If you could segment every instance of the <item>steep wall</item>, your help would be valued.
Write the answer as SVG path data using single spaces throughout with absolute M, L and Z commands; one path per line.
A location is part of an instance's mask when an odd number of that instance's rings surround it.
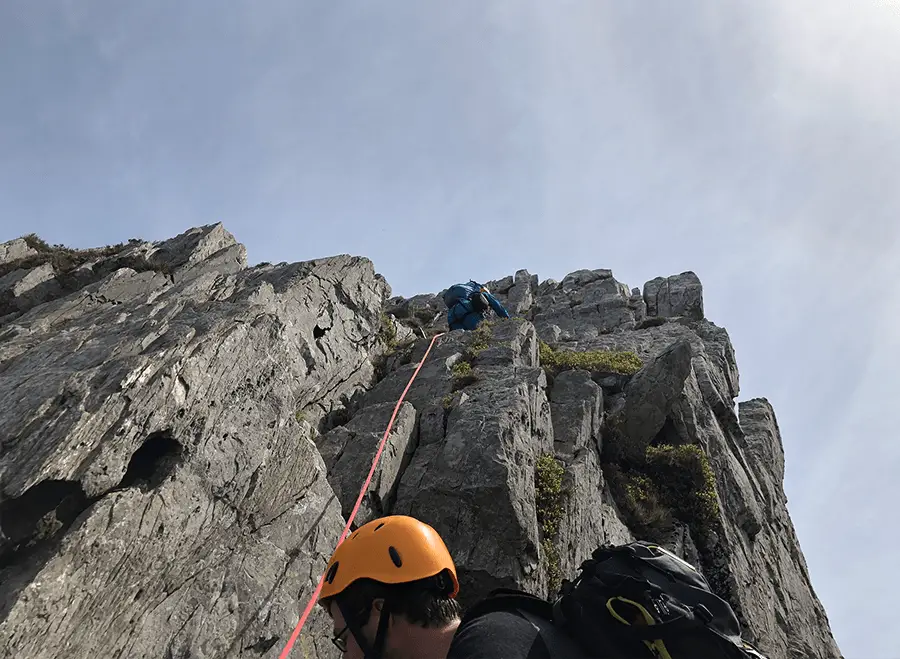
M 303 263 L 246 267 L 244 250 L 222 226 L 199 227 L 163 244 L 137 241 L 105 250 L 62 253 L 29 238 L 0 245 L 0 480 L 0 645 L 13 656 L 277 657 L 313 589 L 361 486 L 394 405 L 434 333 L 447 330 L 439 295 L 394 298 L 368 259 L 340 256 Z M 840 657 L 812 585 L 785 505 L 783 451 L 774 412 L 764 399 L 735 404 L 739 374 L 727 332 L 704 319 L 701 282 L 690 272 L 630 290 L 603 269 L 543 282 L 525 271 L 490 285 L 516 317 L 440 338 L 407 396 L 356 522 L 389 513 L 411 514 L 429 522 L 445 537 L 460 569 L 464 603 L 506 584 L 546 594 L 599 544 L 645 537 L 665 543 L 702 568 L 718 591 L 731 601 L 753 639 L 773 658 Z M 336 657 L 322 615 L 315 611 L 294 654 L 298 656 Z

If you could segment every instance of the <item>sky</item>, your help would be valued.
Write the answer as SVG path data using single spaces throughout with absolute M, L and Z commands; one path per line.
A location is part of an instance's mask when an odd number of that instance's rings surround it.
M 846 659 L 895 659 L 900 653 L 891 637 L 897 591 L 895 502 L 900 501 L 900 443 L 895 439 L 900 341 L 900 120 L 900 0 L 761 0 L 654 2 L 491 0 L 348 2 L 265 0 L 120 2 L 111 0 L 8 0 L 0 12 L 0 241 L 34 231 L 50 242 L 84 248 L 138 237 L 160 241 L 193 226 L 221 222 L 247 247 L 250 263 L 294 261 L 345 253 L 369 256 L 398 295 L 435 292 L 460 279 L 497 279 L 524 268 L 546 280 L 582 268 L 611 268 L 619 280 L 636 287 L 653 278 L 693 270 L 703 281 L 707 317 L 730 332 L 741 371 L 741 400 L 765 395 L 775 407 L 785 446 L 788 504 L 813 581 Z

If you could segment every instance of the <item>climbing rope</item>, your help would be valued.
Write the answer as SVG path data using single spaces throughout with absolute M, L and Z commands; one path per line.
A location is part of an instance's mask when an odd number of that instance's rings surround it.
M 337 544 L 338 547 L 345 539 L 347 535 L 373 477 L 375 470 L 400 407 L 408 391 L 423 365 L 435 343 L 436 339 L 444 334 L 437 334 L 432 339 L 426 351 L 398 400 L 374 458 L 368 475 L 361 489 L 355 504 Z M 324 572 L 320 577 L 318 584 L 310 600 L 306 606 L 286 646 L 280 655 L 279 659 L 286 659 L 303 628 L 306 621 L 317 601 L 322 588 L 324 577 Z

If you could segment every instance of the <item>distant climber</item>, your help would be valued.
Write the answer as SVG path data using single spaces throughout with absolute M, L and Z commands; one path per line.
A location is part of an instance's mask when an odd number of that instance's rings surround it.
M 490 292 L 488 288 L 470 279 L 469 283 L 452 285 L 443 295 L 444 302 L 448 309 L 448 325 L 450 330 L 462 329 L 469 330 L 474 330 L 485 317 L 489 310 L 493 310 L 497 315 L 503 318 L 509 318 L 510 314 Z

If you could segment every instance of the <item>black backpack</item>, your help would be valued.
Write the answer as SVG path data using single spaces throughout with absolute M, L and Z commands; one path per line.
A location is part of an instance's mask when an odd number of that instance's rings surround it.
M 610 659 L 766 659 L 758 650 L 742 639 L 739 623 L 730 605 L 712 592 L 705 578 L 691 565 L 658 545 L 640 541 L 625 545 L 600 547 L 582 565 L 575 582 L 564 581 L 558 599 L 553 603 L 517 590 L 499 589 L 467 611 L 465 621 L 492 611 L 515 610 L 534 622 L 554 658 L 570 659 L 572 639 L 586 656 Z M 560 631 L 570 638 L 559 640 Z

